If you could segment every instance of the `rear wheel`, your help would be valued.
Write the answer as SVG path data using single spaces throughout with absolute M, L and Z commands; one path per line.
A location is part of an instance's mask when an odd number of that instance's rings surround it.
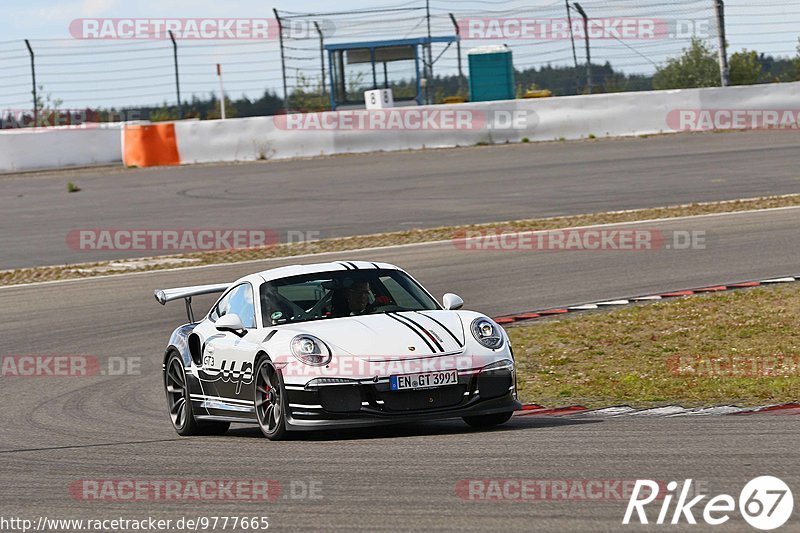
M 226 422 L 198 422 L 193 415 L 184 364 L 179 354 L 173 353 L 168 360 L 164 380 L 169 412 L 173 427 L 178 434 L 182 436 L 207 435 L 222 435 L 229 429 L 230 424 Z
M 255 383 L 255 410 L 260 429 L 267 438 L 275 441 L 284 439 L 287 435 L 285 420 L 286 395 L 282 379 L 278 371 L 274 367 L 266 356 L 261 356 L 256 365 L 254 385 Z
M 483 415 L 463 417 L 463 420 L 470 426 L 476 428 L 486 428 L 496 426 L 507 422 L 512 416 L 514 412 L 506 412 L 502 413 Z

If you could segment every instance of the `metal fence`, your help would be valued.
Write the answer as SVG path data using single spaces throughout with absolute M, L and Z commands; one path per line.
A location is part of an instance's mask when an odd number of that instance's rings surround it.
M 328 43 L 460 33 L 465 55 L 471 47 L 503 43 L 512 49 L 516 70 L 554 66 L 575 67 L 583 73 L 590 52 L 592 65 L 609 64 L 617 72 L 651 74 L 669 58 L 681 54 L 695 36 L 714 48 L 720 43 L 717 17 L 720 0 L 582 0 L 527 0 L 416 0 L 404 2 L 375 0 L 369 7 L 325 13 L 307 13 L 279 11 L 255 13 L 250 19 L 264 22 L 263 33 L 242 35 L 236 31 L 236 19 L 229 19 L 233 32 L 187 34 L 189 21 L 200 27 L 204 21 L 216 21 L 218 31 L 224 20 L 202 18 L 202 13 L 187 13 L 185 19 L 165 19 L 156 34 L 152 31 L 155 18 L 147 30 L 136 35 L 137 20 L 109 19 L 75 20 L 68 26 L 69 38 L 0 41 L 0 110 L 69 108 L 124 109 L 140 106 L 180 107 L 198 99 L 219 98 L 220 84 L 217 69 L 219 63 L 228 97 L 257 99 L 269 91 L 287 100 L 287 109 L 298 109 L 292 102 L 293 95 L 317 94 L 325 105 L 327 59 L 319 48 Z M 800 7 L 785 0 L 765 0 L 757 4 L 740 0 L 726 0 L 725 10 L 728 54 L 745 48 L 776 57 L 796 57 Z M 424 58 L 425 73 L 431 80 L 432 92 L 445 76 L 456 75 L 461 57 L 452 47 L 433 46 Z M 591 87 L 591 72 L 576 80 L 576 92 Z M 173 28 L 174 43 L 166 29 Z

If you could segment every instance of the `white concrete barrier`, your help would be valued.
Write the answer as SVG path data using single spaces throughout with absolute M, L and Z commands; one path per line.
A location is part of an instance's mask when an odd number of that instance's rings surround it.
M 283 158 L 316 156 L 337 153 L 334 149 L 332 136 L 328 135 L 307 135 L 308 132 L 289 132 L 276 129 L 274 116 L 220 120 L 175 122 L 175 130 L 180 157 L 183 164 L 210 162 L 250 161 Z
M 278 159 L 352 153 L 449 147 L 511 142 L 585 138 L 590 136 L 613 137 L 712 129 L 749 129 L 763 127 L 796 127 L 800 113 L 800 82 L 768 85 L 608 94 L 538 99 L 406 107 L 378 110 L 361 110 L 203 121 L 180 121 L 173 123 L 180 164 Z M 71 129 L 23 130 L 0 133 L 0 171 L 8 171 L 120 162 L 122 158 L 121 135 L 116 127 L 97 129 Z
M 764 126 L 763 111 L 793 112 L 796 120 L 800 106 L 800 82 L 768 85 L 608 94 L 399 108 L 380 110 L 354 110 L 313 114 L 176 123 L 177 142 L 182 163 L 225 161 L 245 161 L 366 152 L 466 146 L 482 143 L 518 142 L 526 138 L 531 141 L 627 136 L 707 129 L 750 129 Z M 708 115 L 715 117 L 708 128 Z M 785 117 L 781 126 L 787 126 Z
M 12 130 L 0 131 L 0 172 L 7 172 L 105 164 L 122 163 L 120 124 L 110 126 L 78 128 L 66 128 L 62 127 Z
M 610 94 L 553 98 L 531 101 L 532 108 L 538 115 L 539 123 L 528 136 L 530 140 L 578 139 L 592 134 L 596 136 L 629 136 L 686 131 L 702 131 L 718 129 L 754 129 L 768 127 L 798 127 L 782 120 L 792 114 L 797 118 L 800 107 L 800 82 L 766 85 Z M 779 122 L 772 121 L 777 115 Z

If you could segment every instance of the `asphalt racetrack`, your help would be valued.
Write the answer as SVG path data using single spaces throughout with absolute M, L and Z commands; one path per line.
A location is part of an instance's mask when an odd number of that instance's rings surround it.
M 322 238 L 397 230 L 628 209 L 792 193 L 800 191 L 800 175 L 797 170 L 800 134 L 788 131 L 693 134 L 575 142 L 539 143 L 414 152 L 361 155 L 292 161 L 129 170 L 105 168 L 0 176 L 0 269 L 71 263 L 145 256 L 160 252 L 80 251 L 67 246 L 66 236 L 73 229 L 271 229 L 284 238 L 287 231 L 314 231 Z M 74 181 L 82 190 L 79 194 L 66 194 L 66 181 Z
M 269 516 L 271 528 L 364 531 L 437 528 L 447 530 L 620 531 L 621 523 L 627 500 L 466 501 L 455 491 L 461 479 L 522 478 L 558 480 L 607 480 L 611 479 L 698 480 L 711 494 L 738 494 L 745 482 L 758 475 L 778 475 L 791 487 L 800 487 L 797 445 L 798 417 L 750 416 L 609 419 L 520 417 L 493 431 L 476 432 L 457 421 L 338 433 L 311 433 L 287 442 L 267 442 L 256 428 L 235 425 L 226 437 L 177 438 L 169 423 L 161 382 L 161 356 L 171 330 L 186 319 L 180 301 L 161 308 L 151 296 L 155 288 L 228 281 L 246 273 L 303 260 L 293 259 L 7 288 L 0 289 L 0 333 L 3 354 L 85 354 L 100 359 L 141 357 L 141 374 L 125 376 L 2 378 L 4 404 L 0 429 L 0 515 L 35 519 L 45 513 L 52 518 L 170 518 L 229 515 Z M 461 294 L 469 307 L 491 315 L 728 282 L 798 273 L 797 229 L 800 209 L 789 209 L 692 218 L 630 225 L 670 233 L 677 230 L 705 232 L 705 249 L 642 251 L 529 252 L 465 251 L 444 243 L 323 256 L 317 259 L 345 258 L 392 262 L 406 268 L 438 297 L 447 290 Z M 238 502 L 86 501 L 72 497 L 69 486 L 83 479 L 276 479 L 287 495 L 269 503 Z M 708 199 L 727 190 L 682 179 L 687 199 Z M 315 482 L 322 499 L 294 499 L 287 488 Z M 724 530 L 750 530 L 740 516 L 734 516 Z M 788 193 L 795 181 L 789 164 L 782 179 Z M 735 196 L 760 187 L 740 180 Z M 623 198 L 602 207 L 627 207 L 635 198 Z M 205 311 L 211 300 L 198 298 L 195 309 Z M 657 164 L 678 176 L 680 170 L 663 162 Z M 571 207 L 578 211 L 591 210 L 586 203 Z M 762 193 L 777 192 L 763 181 Z M 747 135 L 726 136 L 733 144 Z M 653 204 L 669 203 L 669 199 L 655 198 Z M 723 155 L 702 156 L 715 161 Z M 733 175 L 742 170 L 732 163 Z

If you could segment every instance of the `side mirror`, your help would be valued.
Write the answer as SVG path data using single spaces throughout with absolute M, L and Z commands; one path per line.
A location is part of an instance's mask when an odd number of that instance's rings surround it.
M 457 310 L 462 308 L 464 304 L 463 299 L 457 295 L 452 293 L 448 293 L 443 296 L 443 305 L 444 309 L 449 310 Z
M 230 332 L 240 337 L 246 335 L 247 331 L 238 315 L 234 314 L 227 314 L 217 319 L 215 326 L 217 330 L 223 332 Z

